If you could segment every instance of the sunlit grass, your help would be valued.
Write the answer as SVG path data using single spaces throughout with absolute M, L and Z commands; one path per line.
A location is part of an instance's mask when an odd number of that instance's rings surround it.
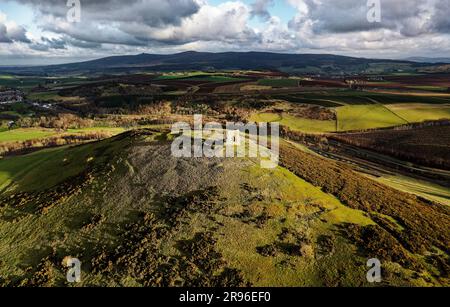
M 335 132 L 335 121 L 329 120 L 318 120 L 302 118 L 298 117 L 285 113 L 260 113 L 258 114 L 254 114 L 250 117 L 250 121 L 257 122 L 279 122 L 283 126 L 289 127 L 291 130 L 300 132 L 313 133 Z

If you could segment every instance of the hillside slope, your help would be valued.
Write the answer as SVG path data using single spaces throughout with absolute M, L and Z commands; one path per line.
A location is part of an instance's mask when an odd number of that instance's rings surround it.
M 425 232 L 418 232 L 408 219 L 389 206 L 384 210 L 361 205 L 354 199 L 343 196 L 330 187 L 328 180 L 342 186 L 350 185 L 338 173 L 323 172 L 327 179 L 321 183 L 320 168 L 330 166 L 288 144 L 283 145 L 283 165 L 294 172 L 282 167 L 272 170 L 260 169 L 258 161 L 250 159 L 177 159 L 170 156 L 170 143 L 165 133 L 143 130 L 123 134 L 107 140 L 86 145 L 45 150 L 24 156 L 0 160 L 0 284 L 30 286 L 66 285 L 63 259 L 78 257 L 82 263 L 82 285 L 115 286 L 353 286 L 372 286 L 366 280 L 366 260 L 378 256 L 383 262 L 383 285 L 448 285 L 448 258 L 445 254 L 446 235 L 426 237 Z M 428 224 L 449 229 L 449 214 L 445 207 L 427 204 L 407 194 L 400 194 L 406 205 L 422 211 L 423 218 L 434 217 Z M 429 240 L 434 247 L 412 249 L 403 243 L 408 240 Z M 376 183 L 371 189 L 382 194 L 390 190 Z M 412 237 L 396 237 L 403 230 Z M 308 163 L 313 163 L 319 172 L 312 172 Z M 388 233 L 386 225 L 393 227 Z

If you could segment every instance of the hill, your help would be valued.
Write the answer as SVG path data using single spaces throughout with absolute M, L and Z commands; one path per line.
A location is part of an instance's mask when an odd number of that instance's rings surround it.
M 89 286 L 321 286 L 370 286 L 366 279 L 366 263 L 368 258 L 379 258 L 383 264 L 383 285 L 448 285 L 448 233 L 441 231 L 448 228 L 448 208 L 437 204 L 431 205 L 411 195 L 394 190 L 356 174 L 344 166 L 305 152 L 290 143 L 282 143 L 282 166 L 272 170 L 260 169 L 258 161 L 249 158 L 231 159 L 195 159 L 173 158 L 170 153 L 170 136 L 164 132 L 141 130 L 128 132 L 103 141 L 79 146 L 50 149 L 0 160 L 1 217 L 0 222 L 0 285 L 43 286 L 66 285 L 63 260 L 74 256 L 82 261 L 82 285 Z
M 408 61 L 418 62 L 423 63 L 450 63 L 450 58 L 444 58 L 446 57 L 438 58 L 420 57 L 412 57 L 405 59 Z
M 2 67 L 0 71 L 5 73 L 28 74 L 56 74 L 79 73 L 117 73 L 141 71 L 168 71 L 223 70 L 279 70 L 288 72 L 341 74 L 346 73 L 381 73 L 399 71 L 414 71 L 421 67 L 431 65 L 405 61 L 368 59 L 324 54 L 287 54 L 260 52 L 232 52 L 218 53 L 196 52 L 191 51 L 175 54 L 164 55 L 160 54 L 145 54 L 109 57 L 86 62 L 47 66 L 29 67 Z

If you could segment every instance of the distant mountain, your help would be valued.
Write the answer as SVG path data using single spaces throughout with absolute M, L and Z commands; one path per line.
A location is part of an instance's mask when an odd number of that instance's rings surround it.
M 36 67 L 18 67 L 0 68 L 0 72 L 6 72 L 24 74 L 56 74 L 79 73 L 115 73 L 145 71 L 153 72 L 158 71 L 214 70 L 236 69 L 247 70 L 278 70 L 287 72 L 339 74 L 344 73 L 379 73 L 395 71 L 411 71 L 428 64 L 424 64 L 407 61 L 367 59 L 326 54 L 287 54 L 260 52 L 233 52 L 217 53 L 195 52 L 192 51 L 168 55 L 154 54 L 145 54 L 109 57 L 86 62 Z
M 438 58 L 420 57 L 411 57 L 406 59 L 408 61 L 426 63 L 450 63 L 450 58 Z

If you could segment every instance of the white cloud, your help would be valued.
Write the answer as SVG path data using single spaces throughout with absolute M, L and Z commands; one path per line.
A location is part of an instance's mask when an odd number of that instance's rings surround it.
M 366 0 L 288 0 L 291 5 L 297 9 L 297 14 L 289 23 L 289 28 L 313 48 L 318 48 L 324 51 L 346 53 L 344 54 L 390 57 L 406 57 L 411 55 L 422 54 L 442 56 L 450 52 L 449 22 L 450 8 L 447 0 L 407 0 L 381 1 L 381 9 L 382 19 L 380 23 L 369 23 L 366 17 L 368 9 Z M 440 49 L 431 51 L 426 47 L 429 40 L 435 40 L 439 37 Z
M 26 30 L 21 26 L 17 25 L 14 21 L 8 20 L 6 15 L 1 12 L 0 13 L 0 43 L 26 42 L 30 42 L 28 38 L 27 39 Z
M 37 25 L 44 35 L 35 37 L 27 34 L 24 28 L 0 15 L 0 40 L 2 44 L 3 54 L 19 49 L 23 53 L 60 57 L 81 56 L 97 57 L 121 53 L 160 52 L 168 53 L 186 50 L 211 51 L 245 50 L 310 53 L 334 53 L 372 57 L 405 57 L 413 55 L 444 56 L 450 52 L 450 9 L 447 0 L 408 0 L 382 1 L 382 23 L 369 23 L 366 18 L 367 0 L 286 0 L 297 13 L 292 20 L 283 20 L 271 13 L 272 0 L 255 0 L 247 4 L 239 0 L 213 5 L 206 0 L 130 0 L 126 5 L 121 0 L 101 0 L 89 2 L 82 1 L 82 23 L 69 23 L 66 19 L 67 8 L 62 0 L 14 0 L 34 8 L 37 19 Z M 252 27 L 255 15 L 259 18 L 257 28 Z M 33 42 L 24 44 L 31 37 Z

